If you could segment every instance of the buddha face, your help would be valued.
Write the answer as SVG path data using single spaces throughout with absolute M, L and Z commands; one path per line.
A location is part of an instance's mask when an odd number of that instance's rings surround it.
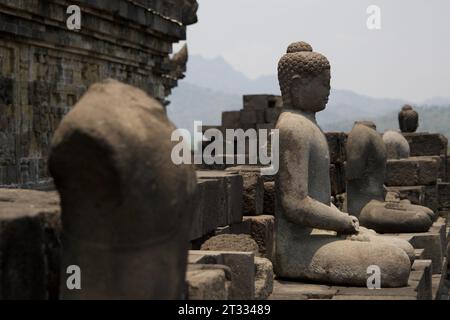
M 318 75 L 310 76 L 306 76 L 295 75 L 292 79 L 290 90 L 290 100 L 294 109 L 296 109 L 308 112 L 318 112 L 324 110 L 328 101 L 330 90 L 330 70 L 325 70 Z

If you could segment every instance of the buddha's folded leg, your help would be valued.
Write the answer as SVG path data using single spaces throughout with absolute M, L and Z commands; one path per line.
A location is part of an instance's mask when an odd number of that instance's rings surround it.
M 372 266 L 380 267 L 382 287 L 401 287 L 407 285 L 411 267 L 410 260 L 404 250 L 396 246 L 374 239 L 370 241 L 358 241 L 344 240 L 334 237 L 313 237 L 306 243 L 299 244 L 297 251 L 290 252 L 289 256 L 283 255 L 284 259 L 281 259 L 276 267 L 278 277 L 337 285 L 360 286 L 367 286 L 368 268 Z
M 410 260 L 404 250 L 394 245 L 390 245 L 384 242 L 374 240 L 367 242 L 342 240 L 329 243 L 321 247 L 315 254 L 308 268 L 309 274 L 312 280 L 321 281 L 323 279 L 327 282 L 340 285 L 366 286 L 369 275 L 368 268 L 372 266 L 376 266 L 380 268 L 381 274 L 381 283 L 382 287 L 399 287 L 407 285 L 409 275 L 411 266 Z
M 365 228 L 366 227 L 360 227 L 358 235 L 348 237 L 349 240 L 358 241 L 375 241 L 389 245 L 394 245 L 402 249 L 408 256 L 410 260 L 411 264 L 413 263 L 415 258 L 415 254 L 414 247 L 407 241 L 398 237 L 381 235 L 376 233 L 374 230 Z
M 389 207 L 387 203 L 371 201 L 362 209 L 359 219 L 361 225 L 374 230 L 380 233 L 399 233 L 422 232 L 426 232 L 432 224 L 432 220 L 429 215 L 429 213 L 421 209 L 416 211 L 412 210 L 412 206 L 405 209 L 394 209 Z

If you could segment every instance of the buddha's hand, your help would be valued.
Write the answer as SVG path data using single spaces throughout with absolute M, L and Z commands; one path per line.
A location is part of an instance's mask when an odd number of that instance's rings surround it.
M 342 234 L 357 234 L 359 231 L 359 220 L 354 216 L 350 216 L 350 215 L 346 217 L 346 225 L 345 229 L 340 233 Z

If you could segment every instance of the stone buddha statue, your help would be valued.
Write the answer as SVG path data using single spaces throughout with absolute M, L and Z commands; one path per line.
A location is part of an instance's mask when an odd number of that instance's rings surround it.
M 170 138 L 175 127 L 168 119 L 161 104 L 139 89 L 111 80 L 92 85 L 76 105 L 65 117 L 54 135 L 49 163 L 51 173 L 61 197 L 62 219 L 61 299 L 181 299 L 184 293 L 190 225 L 194 208 L 196 178 L 194 168 L 188 165 L 175 165 L 171 160 L 171 152 L 174 145 Z M 81 289 L 70 290 L 66 285 L 69 275 L 65 272 L 69 266 L 78 266 L 81 271 Z
M 409 105 L 404 105 L 398 115 L 399 125 L 401 131 L 407 133 L 417 132 L 416 131 L 419 125 L 419 117 L 417 112 Z
M 325 109 L 330 91 L 330 64 L 326 57 L 313 51 L 310 45 L 304 42 L 298 42 L 290 45 L 278 64 L 278 76 L 285 109 L 278 121 L 276 126 L 279 131 L 280 162 L 279 171 L 276 177 L 276 220 L 276 245 L 274 262 L 275 272 L 279 278 L 306 280 L 338 285 L 366 286 L 367 278 L 367 268 L 372 265 L 380 266 L 382 273 L 382 287 L 399 287 L 407 285 L 411 265 L 412 247 L 405 241 L 388 237 L 384 238 L 377 235 L 374 231 L 360 228 L 358 219 L 338 210 L 330 201 L 331 195 L 329 169 L 330 159 L 327 141 L 316 121 L 316 113 Z
M 357 122 L 354 126 L 348 137 L 346 149 L 347 155 L 346 173 L 347 185 L 347 209 L 349 213 L 357 217 L 362 225 L 381 233 L 395 233 L 424 232 L 428 230 L 432 224 L 434 217 L 433 211 L 425 207 L 413 205 L 407 200 L 385 202 L 384 178 L 386 170 L 387 150 L 382 138 L 374 125 L 369 125 L 365 122 Z
M 392 130 L 388 130 L 383 134 L 382 138 L 384 143 L 386 147 L 387 155 L 387 159 L 404 159 L 410 157 L 410 147 L 408 142 L 404 136 L 400 133 L 396 131 Z

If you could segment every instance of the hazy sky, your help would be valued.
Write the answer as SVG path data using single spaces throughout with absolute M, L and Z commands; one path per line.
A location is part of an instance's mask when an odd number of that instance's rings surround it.
M 234 67 L 252 78 L 267 74 L 275 74 L 277 63 L 289 43 L 300 40 L 308 41 L 315 50 L 324 54 L 329 58 L 332 68 L 332 87 L 339 89 L 349 89 L 359 93 L 376 97 L 399 98 L 419 102 L 428 98 L 443 96 L 450 97 L 450 0 L 199 0 L 199 23 L 188 28 L 188 46 L 191 54 L 199 54 L 211 58 L 221 55 Z M 366 12 L 369 5 L 378 5 L 381 9 L 381 30 L 368 30 L 366 23 L 369 16 Z

